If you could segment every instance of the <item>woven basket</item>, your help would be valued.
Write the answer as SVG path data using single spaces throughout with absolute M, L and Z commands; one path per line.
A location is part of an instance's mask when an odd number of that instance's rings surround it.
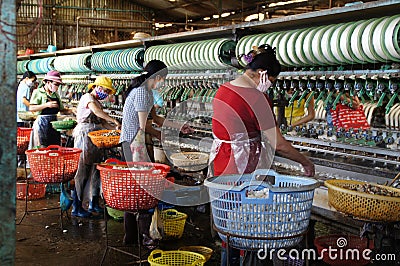
M 161 164 L 140 162 L 128 163 L 114 160 L 113 164 L 107 163 L 102 163 L 96 166 L 100 173 L 100 175 L 104 199 L 107 205 L 114 209 L 124 211 L 131 211 L 146 210 L 156 207 L 161 196 L 165 185 L 165 177 L 169 171 L 169 166 Z M 122 166 L 148 166 L 149 170 L 130 170 L 129 168 L 123 169 Z M 115 169 L 115 167 L 121 167 L 121 169 Z
M 32 133 L 32 128 L 28 128 L 18 127 L 17 130 L 17 155 L 23 155 L 28 148 L 29 143 L 30 139 L 31 131 Z
M 28 191 L 28 200 L 34 200 L 41 199 L 45 197 L 46 189 L 46 184 L 29 184 Z M 19 200 L 25 200 L 26 194 L 26 189 L 27 183 L 25 182 L 17 182 L 16 185 L 16 198 Z
M 161 212 L 161 216 L 163 224 L 163 230 L 164 232 L 163 239 L 177 239 L 181 238 L 183 234 L 187 216 L 185 213 L 178 212 L 177 210 L 173 209 L 168 209 Z
M 197 152 L 182 152 L 180 153 L 175 153 L 171 155 L 171 158 L 175 166 L 183 168 L 191 167 L 197 165 L 206 165 L 208 162 L 209 155 L 205 153 Z
M 186 251 L 169 251 L 155 250 L 151 252 L 148 258 L 148 262 L 149 262 L 151 266 L 184 266 L 182 265 L 189 266 L 203 266 L 206 261 L 204 256 L 198 253 Z
M 120 133 L 122 132 L 119 130 L 96 130 L 98 131 L 94 131 L 87 133 L 90 138 L 93 144 L 99 148 L 111 148 L 119 145 Z M 119 134 L 116 136 L 105 136 L 103 135 L 108 134 L 113 133 L 111 132 L 115 132 Z
M 28 112 L 20 112 L 22 111 L 18 112 L 18 116 L 21 120 L 28 121 L 32 121 L 36 119 L 37 118 L 37 114 L 27 111 Z
M 349 180 L 327 180 L 324 185 L 328 187 L 328 194 L 329 204 L 333 206 L 337 210 L 355 217 L 368 220 L 389 222 L 400 221 L 400 189 L 390 187 L 381 185 L 373 184 L 375 186 L 387 189 L 395 193 L 395 197 L 370 194 L 365 192 L 358 192 L 351 189 L 354 188 L 358 185 L 363 185 L 365 182 Z
M 56 183 L 65 182 L 73 179 L 75 175 L 77 170 L 80 157 L 82 150 L 77 148 L 66 148 L 59 146 L 55 145 L 51 145 L 46 148 L 28 150 L 25 152 L 30 165 L 31 173 L 33 178 L 36 182 L 45 183 Z
M 206 261 L 208 261 L 211 257 L 213 253 L 213 250 L 210 248 L 203 246 L 183 246 L 185 247 L 181 247 L 177 250 L 182 251 L 188 251 L 198 253 L 204 256 Z

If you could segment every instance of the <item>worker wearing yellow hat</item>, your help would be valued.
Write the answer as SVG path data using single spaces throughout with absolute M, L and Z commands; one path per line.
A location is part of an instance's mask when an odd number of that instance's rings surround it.
M 72 192 L 73 202 L 72 216 L 89 217 L 92 212 L 103 212 L 99 205 L 100 177 L 98 171 L 95 166 L 95 163 L 101 163 L 103 152 L 93 144 L 88 136 L 88 132 L 104 129 L 120 129 L 120 123 L 103 111 L 101 101 L 105 100 L 110 94 L 115 94 L 116 90 L 114 87 L 110 78 L 104 76 L 96 77 L 95 82 L 88 84 L 88 92 L 81 97 L 77 109 L 77 121 L 78 123 L 73 132 L 74 140 L 74 147 L 82 149 L 77 172 L 75 176 L 75 188 Z M 89 199 L 89 207 L 87 212 L 82 206 L 82 202 L 85 198 Z M 90 190 L 85 189 L 86 184 L 90 184 Z M 85 191 L 88 191 L 88 195 L 84 195 Z

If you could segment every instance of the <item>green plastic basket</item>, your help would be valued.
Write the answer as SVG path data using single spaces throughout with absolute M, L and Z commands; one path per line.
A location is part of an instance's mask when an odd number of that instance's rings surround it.
M 51 122 L 54 129 L 55 128 L 57 130 L 66 130 L 73 129 L 76 125 L 78 123 L 74 120 L 64 120 L 62 121 L 53 121 Z

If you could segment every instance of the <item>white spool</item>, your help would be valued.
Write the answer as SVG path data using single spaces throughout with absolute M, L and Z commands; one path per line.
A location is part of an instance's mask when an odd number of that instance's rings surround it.
M 283 34 L 278 46 L 277 47 L 278 51 L 277 52 L 277 56 L 278 54 L 281 59 L 280 62 L 282 65 L 288 66 L 292 66 L 294 65 L 292 61 L 288 58 L 287 50 L 286 46 L 287 47 L 288 40 L 290 37 L 293 31 L 286 31 L 288 32 L 283 32 Z
M 385 43 L 384 47 L 387 51 L 392 57 L 392 60 L 396 61 L 400 61 L 400 49 L 399 45 L 400 35 L 400 15 L 396 15 L 389 20 L 389 24 L 386 29 L 384 33 L 384 43 Z
M 296 39 L 297 41 L 299 34 L 303 31 L 301 30 L 293 30 L 288 40 L 286 48 L 287 48 L 287 52 L 288 58 L 292 62 L 294 66 L 302 66 L 303 64 L 303 63 L 299 58 L 296 52 Z
M 319 26 L 315 32 L 315 33 L 311 42 L 312 46 L 312 52 L 314 56 L 316 59 L 318 65 L 329 65 L 329 63 L 325 58 L 322 53 L 321 48 L 321 44 L 322 36 L 324 33 L 327 26 Z
M 375 51 L 373 45 L 373 39 L 380 39 L 380 35 L 375 35 L 373 34 L 376 27 L 378 23 L 384 19 L 382 18 L 378 19 L 375 19 L 370 23 L 366 26 L 362 34 L 362 48 L 367 57 L 373 62 L 382 61 L 384 61 L 384 59 L 380 57 L 379 56 Z M 375 47 L 375 49 L 379 50 L 383 48 L 379 47 Z
M 362 46 L 362 42 L 363 42 L 362 38 L 363 32 L 366 26 L 372 22 L 372 20 L 368 20 L 366 21 L 364 20 L 354 28 L 353 34 L 351 36 L 351 49 L 356 58 L 364 63 L 367 62 L 373 63 L 374 61 L 368 58 L 368 57 L 364 52 Z
M 280 42 L 280 41 L 284 33 L 285 32 L 277 32 L 273 39 L 272 46 L 272 47 L 276 47 L 278 50 Z M 277 51 L 277 56 L 276 54 L 277 60 L 281 63 L 282 63 L 282 59 Z
M 304 41 L 304 40 L 307 34 L 311 29 L 302 29 L 299 34 L 295 40 L 295 45 L 294 43 L 295 48 L 295 52 L 300 62 L 303 66 L 308 66 L 312 65 L 312 63 L 306 56 L 304 52 L 304 46 L 305 48 Z
M 345 30 L 346 29 L 348 24 L 338 24 L 333 31 L 330 42 L 331 52 L 332 52 L 332 56 L 336 58 L 341 62 L 346 64 L 347 63 L 352 63 L 352 60 L 347 59 L 347 57 L 350 58 L 352 57 L 348 54 L 348 51 L 343 51 L 340 47 L 340 41 L 342 38 L 342 34 Z M 343 54 L 346 53 L 346 56 Z
M 335 25 L 330 25 L 325 28 L 325 29 L 321 38 L 320 46 L 322 55 L 327 62 L 331 65 L 334 65 L 342 63 L 334 57 L 332 53 L 331 41 L 332 35 L 335 29 L 336 29 Z
M 303 42 L 304 46 L 304 53 L 306 58 L 308 58 L 312 65 L 317 65 L 318 63 L 318 62 L 313 53 L 313 49 L 312 42 L 315 35 L 315 32 L 318 31 L 319 28 L 317 26 L 316 28 L 312 28 L 306 35 Z

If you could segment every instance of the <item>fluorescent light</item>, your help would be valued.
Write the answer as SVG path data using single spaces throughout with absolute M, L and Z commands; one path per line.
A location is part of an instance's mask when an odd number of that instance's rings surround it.
M 217 14 L 212 16 L 214 17 L 213 18 L 217 19 L 218 17 L 219 19 L 219 15 Z
M 254 14 L 247 16 L 245 19 L 246 22 L 252 21 L 253 20 L 258 19 L 258 14 Z
M 306 2 L 309 0 L 290 0 L 292 1 L 278 2 L 269 4 L 268 7 L 272 8 L 271 7 L 281 6 L 289 4 L 304 2 Z
M 167 23 L 169 24 L 165 24 L 165 27 L 171 27 L 172 25 L 172 23 Z
M 225 12 L 227 13 L 223 13 L 222 12 L 221 17 L 227 17 L 231 15 L 230 12 Z
M 254 14 L 253 14 L 246 17 L 245 20 L 247 22 L 257 20 L 261 21 L 265 19 L 265 14 L 261 13 L 256 14 L 258 13 Z
M 210 20 L 212 18 L 208 17 L 204 17 L 203 20 Z

